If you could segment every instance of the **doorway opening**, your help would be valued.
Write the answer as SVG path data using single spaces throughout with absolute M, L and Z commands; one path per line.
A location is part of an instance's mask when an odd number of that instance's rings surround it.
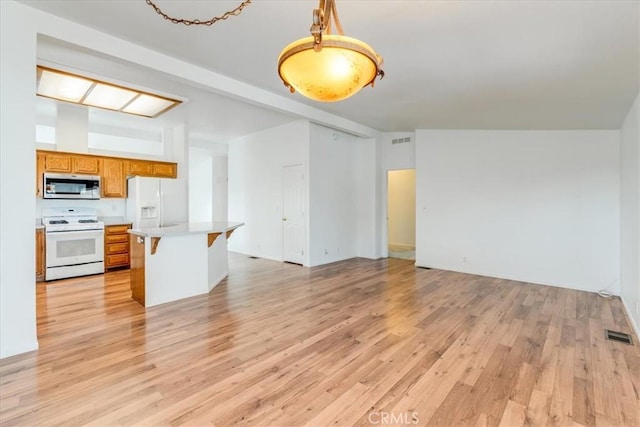
M 415 173 L 415 169 L 405 169 L 401 170 L 394 170 L 388 171 L 387 202 L 387 229 L 388 257 L 415 260 L 416 231 Z

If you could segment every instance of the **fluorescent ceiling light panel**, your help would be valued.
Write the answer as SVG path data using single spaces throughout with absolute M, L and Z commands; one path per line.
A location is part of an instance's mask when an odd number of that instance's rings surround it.
M 36 91 L 37 95 L 68 102 L 122 112 L 152 118 L 157 116 L 180 104 L 182 101 L 176 100 L 129 88 L 41 66 L 37 66 L 38 78 Z
M 58 99 L 65 101 L 78 103 L 84 96 L 88 89 L 92 86 L 93 81 L 77 76 L 66 74 L 56 73 L 58 72 L 43 69 L 39 81 L 37 89 L 37 94 L 43 96 Z
M 120 110 L 134 98 L 138 95 L 138 92 L 102 83 L 97 83 L 93 89 L 89 93 L 82 102 L 83 104 L 91 106 L 114 110 Z
M 174 101 L 145 94 L 142 94 L 121 111 L 144 116 L 153 117 L 159 114 L 173 105 Z

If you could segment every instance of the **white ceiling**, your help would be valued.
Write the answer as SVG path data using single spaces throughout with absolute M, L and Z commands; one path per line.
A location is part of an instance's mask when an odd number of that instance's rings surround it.
M 207 27 L 187 27 L 166 22 L 144 1 L 55 1 L 21 1 L 28 5 L 170 55 L 230 77 L 316 107 L 381 131 L 409 131 L 422 128 L 482 129 L 618 129 L 638 92 L 640 77 L 640 1 L 393 1 L 337 0 L 338 10 L 346 35 L 359 38 L 373 46 L 384 58 L 385 78 L 351 98 L 338 103 L 326 104 L 309 101 L 296 94 L 290 95 L 278 78 L 276 62 L 281 49 L 291 41 L 308 35 L 312 11 L 318 1 L 285 1 L 255 0 L 240 15 Z M 178 1 L 158 0 L 157 4 L 172 16 L 205 19 L 235 7 L 240 1 Z M 230 115 L 235 116 L 244 108 L 258 108 L 224 98 L 206 107 L 225 115 L 227 102 L 239 109 Z M 275 121 L 288 119 L 276 112 Z

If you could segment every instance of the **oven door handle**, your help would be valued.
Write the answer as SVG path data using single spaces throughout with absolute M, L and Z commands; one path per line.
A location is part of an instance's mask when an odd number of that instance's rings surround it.
M 104 229 L 90 229 L 88 230 L 69 230 L 51 231 L 47 231 L 46 234 L 48 236 L 63 236 L 86 235 L 100 235 L 104 233 Z

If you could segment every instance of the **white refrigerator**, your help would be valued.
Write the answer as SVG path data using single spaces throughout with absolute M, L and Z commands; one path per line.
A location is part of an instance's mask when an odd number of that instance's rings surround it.
M 141 177 L 133 177 L 128 179 L 128 196 L 126 202 L 126 208 L 127 220 L 133 222 L 133 228 L 156 227 L 170 226 L 175 224 L 188 222 L 188 192 L 186 180 L 179 179 Z

